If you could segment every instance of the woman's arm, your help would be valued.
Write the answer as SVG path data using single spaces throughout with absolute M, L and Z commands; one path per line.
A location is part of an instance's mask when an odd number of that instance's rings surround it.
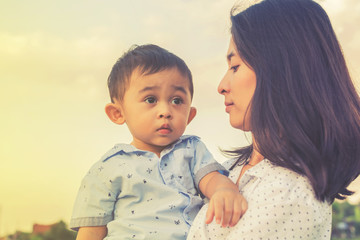
M 95 226 L 93 227 L 80 227 L 78 232 L 76 240 L 103 240 L 104 238 L 107 234 L 107 230 L 106 226 Z

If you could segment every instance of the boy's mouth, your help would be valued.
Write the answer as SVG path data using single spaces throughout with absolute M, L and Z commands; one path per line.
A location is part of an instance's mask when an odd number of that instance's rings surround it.
M 159 128 L 157 129 L 157 133 L 158 132 L 161 134 L 168 134 L 172 132 L 172 130 L 168 124 L 164 124 Z

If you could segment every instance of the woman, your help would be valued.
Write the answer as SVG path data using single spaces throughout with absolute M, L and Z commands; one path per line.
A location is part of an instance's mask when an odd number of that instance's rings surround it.
M 214 223 L 204 224 L 207 205 L 198 213 L 187 239 L 331 239 L 331 203 L 336 199 L 343 199 L 352 194 L 346 187 L 360 174 L 360 100 L 349 75 L 341 49 L 326 13 L 319 5 L 311 0 L 264 0 L 237 14 L 231 13 L 231 38 L 227 58 L 229 68 L 217 89 L 225 98 L 226 111 L 230 117 L 230 124 L 235 128 L 251 132 L 253 137 L 253 145 L 227 152 L 236 157 L 227 163 L 230 167 L 230 177 L 237 185 L 248 202 L 248 209 L 235 227 L 223 228 Z

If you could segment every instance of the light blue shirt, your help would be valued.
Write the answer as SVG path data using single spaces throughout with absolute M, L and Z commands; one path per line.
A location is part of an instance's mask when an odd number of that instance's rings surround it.
M 95 163 L 82 181 L 74 207 L 70 227 L 77 231 L 79 227 L 92 226 L 100 226 L 107 225 L 108 233 L 106 240 L 121 239 L 186 239 L 189 228 L 202 205 L 203 201 L 199 194 L 198 187 L 199 181 L 207 174 L 213 171 L 226 171 L 213 157 L 197 136 L 182 136 L 179 140 L 161 152 L 160 158 L 154 153 L 140 150 L 129 144 L 116 144 L 99 162 Z

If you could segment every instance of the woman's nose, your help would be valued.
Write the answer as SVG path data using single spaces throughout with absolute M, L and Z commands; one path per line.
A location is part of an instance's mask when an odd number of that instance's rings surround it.
M 225 75 L 220 82 L 218 86 L 218 93 L 224 95 L 224 94 L 229 92 L 230 89 L 228 85 L 227 75 L 225 73 Z

